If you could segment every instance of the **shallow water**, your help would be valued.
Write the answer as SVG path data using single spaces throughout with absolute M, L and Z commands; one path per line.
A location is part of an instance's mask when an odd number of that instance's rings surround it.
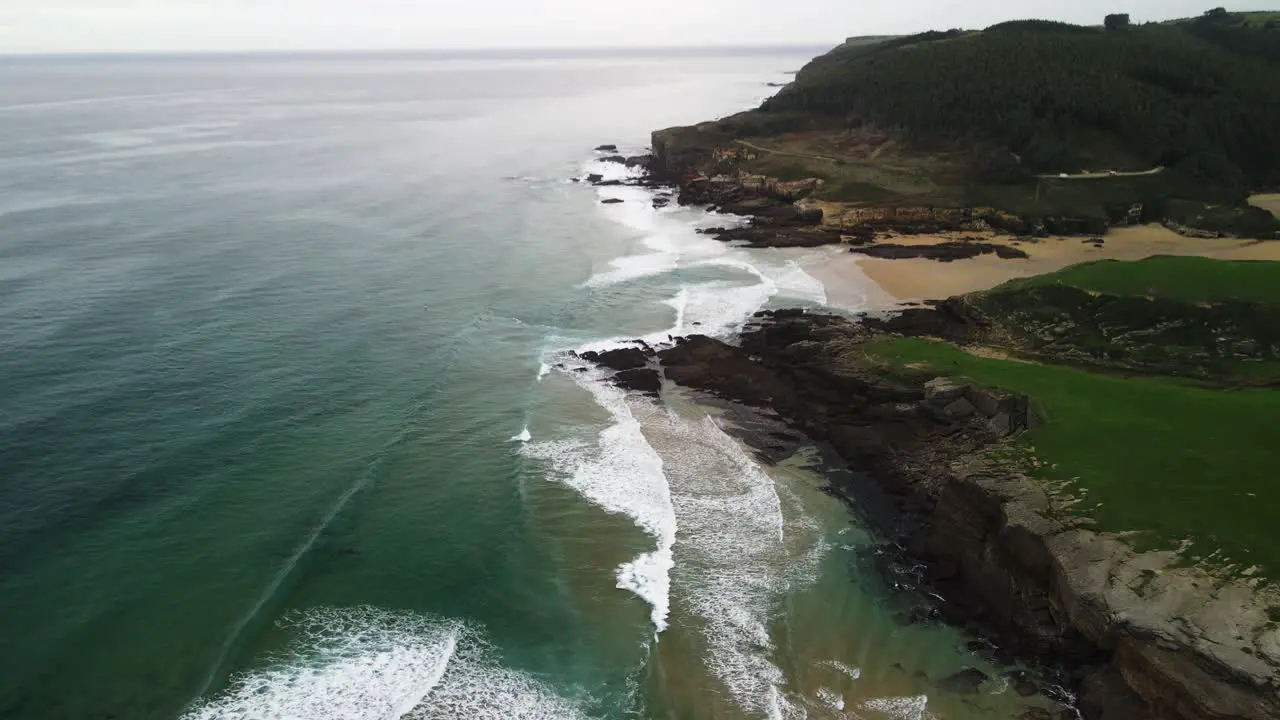
M 978 661 L 953 630 L 901 624 L 893 597 L 858 558 L 872 540 L 803 460 L 764 468 L 732 438 L 727 418 L 676 393 L 661 404 L 614 389 L 596 369 L 577 372 L 567 351 L 698 332 L 730 337 L 760 307 L 826 303 L 826 289 L 804 270 L 822 254 L 727 247 L 693 230 L 734 221 L 691 208 L 652 209 L 649 190 L 568 183 L 587 172 L 626 173 L 589 151 L 603 141 L 642 151 L 650 130 L 749 108 L 814 51 L 685 56 L 465 59 L 431 56 L 15 59 L 0 73 L 0 459 L 0 716 L 40 720 L 56 718 L 966 718 L 1012 717 L 1023 703 L 996 681 L 977 697 L 948 697 L 932 681 Z

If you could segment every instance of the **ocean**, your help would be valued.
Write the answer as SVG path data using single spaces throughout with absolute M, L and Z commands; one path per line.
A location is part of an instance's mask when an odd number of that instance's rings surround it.
M 661 403 L 620 391 L 570 351 L 697 333 L 731 337 L 759 308 L 827 305 L 827 290 L 808 271 L 828 250 L 744 250 L 695 232 L 736 221 L 698 208 L 652 207 L 653 190 L 571 182 L 591 172 L 622 179 L 631 171 L 602 161 L 594 146 L 614 142 L 625 155 L 644 151 L 650 131 L 751 108 L 821 48 L 701 53 L 76 57 L 6 58 L 0 71 L 0 717 L 27 720 L 203 720 L 457 718 L 1013 718 L 1026 704 L 956 630 L 904 621 L 902 598 L 867 561 L 876 540 L 848 507 L 822 492 L 823 478 L 806 459 L 763 465 L 733 437 L 732 415 L 675 391 Z M 975 695 L 948 694 L 936 681 L 969 666 L 992 676 Z

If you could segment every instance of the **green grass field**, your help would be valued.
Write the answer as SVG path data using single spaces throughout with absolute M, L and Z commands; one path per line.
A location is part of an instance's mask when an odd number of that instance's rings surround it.
M 1280 22 L 1280 11 L 1250 11 L 1240 13 L 1244 25 L 1251 27 L 1263 27 L 1270 22 Z
M 1125 378 L 1067 367 L 974 357 L 950 345 L 921 340 L 884 338 L 867 345 L 868 354 L 895 367 L 912 367 L 1023 393 L 1032 398 L 1045 423 L 1025 435 L 1052 480 L 1079 479 L 1077 487 L 1087 489 L 1087 500 L 1081 506 L 1105 531 L 1137 531 L 1144 542 L 1158 542 L 1163 546 L 1191 537 L 1196 543 L 1191 555 L 1205 555 L 1216 549 L 1243 566 L 1259 564 L 1270 578 L 1280 578 L 1280 533 L 1276 530 L 1280 495 L 1280 445 L 1275 436 L 1280 424 L 1280 392 L 1268 390 L 1213 390 L 1160 378 Z
M 1054 285 L 1058 284 L 1072 286 L 1084 290 L 1115 295 L 1134 295 L 1165 298 L 1199 303 L 1237 300 L 1280 306 L 1280 263 L 1261 261 L 1227 261 L 1195 257 L 1160 256 L 1133 262 L 1103 261 L 1074 266 L 1055 273 L 1014 281 L 1005 287 Z

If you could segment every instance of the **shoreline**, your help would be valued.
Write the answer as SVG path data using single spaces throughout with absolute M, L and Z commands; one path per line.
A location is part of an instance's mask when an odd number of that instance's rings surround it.
M 981 242 L 1018 249 L 1030 257 L 1023 259 L 1006 259 L 990 254 L 947 262 L 920 258 L 887 259 L 863 256 L 852 252 L 835 253 L 827 262 L 808 269 L 830 292 L 865 278 L 874 283 L 884 296 L 869 304 L 872 310 L 887 310 L 902 304 L 949 297 L 990 289 L 1010 280 L 1055 272 L 1075 264 L 1105 260 L 1138 260 L 1160 255 L 1197 256 L 1225 260 L 1257 260 L 1280 261 L 1280 242 L 1229 238 L 1211 239 L 1189 238 L 1157 224 L 1113 228 L 1100 246 L 1074 237 L 1022 238 L 992 234 L 981 236 Z M 924 246 L 956 241 L 959 237 L 974 238 L 973 233 L 900 236 L 893 238 L 892 243 L 909 246 Z
M 802 268 L 824 285 L 827 309 L 761 312 L 730 344 L 696 335 L 644 353 L 666 382 L 772 412 L 815 443 L 831 446 L 857 475 L 865 475 L 898 506 L 897 519 L 879 531 L 910 562 L 922 562 L 938 603 L 930 615 L 980 638 L 992 638 L 1014 657 L 1065 672 L 1067 686 L 1079 693 L 1081 717 L 1166 717 L 1178 720 L 1280 718 L 1274 668 L 1280 661 L 1280 630 L 1269 626 L 1262 590 L 1240 581 L 1222 582 L 1200 569 L 1179 567 L 1175 553 L 1137 552 L 1116 535 L 1093 530 L 1069 513 L 1056 512 L 1052 493 L 1020 469 L 1007 467 L 982 455 L 1036 423 L 1027 398 L 1006 395 L 972 401 L 979 406 L 1016 408 L 1012 416 L 950 419 L 925 388 L 900 378 L 873 377 L 834 358 L 881 329 L 829 313 L 874 314 L 990 288 L 1013 279 L 1049 273 L 1087 261 L 1140 259 L 1161 255 L 1199 256 L 1225 260 L 1280 260 L 1280 241 L 1185 237 L 1159 224 L 1112 226 L 1105 236 L 1027 237 L 984 231 L 920 233 L 882 237 L 904 256 L 879 258 L 852 252 L 847 240 L 788 213 L 771 187 L 762 201 L 737 199 L 727 204 L 674 175 L 658 154 L 638 184 L 673 187 L 681 204 L 708 205 L 751 217 L 749 232 L 718 237 L 755 247 L 814 247 L 822 252 Z M 911 256 L 911 247 L 972 242 L 1016 250 L 944 261 Z M 831 477 L 831 491 L 857 511 L 858 487 Z M 1248 624 L 1252 643 L 1239 648 L 1241 623 Z
M 1118 534 L 1095 530 L 1025 468 L 998 457 L 1001 449 L 1038 422 L 1027 398 L 956 383 L 943 390 L 937 381 L 880 374 L 850 363 L 850 349 L 881 334 L 874 324 L 798 311 L 763 312 L 735 345 L 696 335 L 654 354 L 668 381 L 753 407 L 771 410 L 814 442 L 830 445 L 853 472 L 830 477 L 831 488 L 857 511 L 869 493 L 887 495 L 895 509 L 878 531 L 902 552 L 888 562 L 923 563 L 927 588 L 938 602 L 928 614 L 987 639 L 1038 668 L 1059 669 L 1079 696 L 1084 717 L 1261 720 L 1280 716 L 1280 698 L 1273 685 L 1280 658 L 1280 632 L 1268 618 L 1277 594 L 1246 579 L 1228 579 L 1182 564 L 1174 551 L 1137 551 Z M 958 416 L 947 409 L 959 397 L 970 398 L 971 414 Z

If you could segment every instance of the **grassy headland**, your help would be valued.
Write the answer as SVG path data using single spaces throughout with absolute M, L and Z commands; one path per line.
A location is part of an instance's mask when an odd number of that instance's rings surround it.
M 1274 354 L 1280 339 L 1280 262 L 1227 262 L 1193 257 L 1159 257 L 1137 262 L 1096 262 L 1017 281 L 954 300 L 952 308 L 980 318 L 985 327 L 947 342 L 934 338 L 882 336 L 862 346 L 869 359 L 902 372 L 958 377 L 1029 396 L 1044 422 L 1023 436 L 1024 447 L 1033 448 L 1041 476 L 1071 483 L 1087 500 L 1079 506 L 1105 530 L 1134 533 L 1162 543 L 1197 542 L 1193 556 L 1221 551 L 1242 569 L 1257 564 L 1273 579 L 1280 578 L 1280 536 L 1274 532 L 1273 508 L 1280 500 L 1280 448 L 1271 437 L 1280 420 L 1280 391 L 1273 386 L 1280 373 Z
M 1071 481 L 1085 499 L 1076 509 L 1095 519 L 1102 530 L 1137 533 L 1146 540 L 1169 546 L 1190 539 L 1196 543 L 1191 554 L 1203 556 L 1218 550 L 1242 566 L 1261 565 L 1272 578 L 1280 576 L 1280 537 L 1274 532 L 1274 509 L 1280 501 L 1280 484 L 1275 481 L 1280 452 L 1271 435 L 1280 421 L 1280 392 L 1260 389 L 1225 391 L 1200 387 L 1168 378 L 1116 376 L 1063 365 L 979 357 L 946 343 L 914 338 L 884 338 L 865 347 L 873 357 L 899 368 L 963 378 L 1030 396 L 1044 422 L 1022 438 L 1038 460 L 1041 475 L 1054 481 Z

